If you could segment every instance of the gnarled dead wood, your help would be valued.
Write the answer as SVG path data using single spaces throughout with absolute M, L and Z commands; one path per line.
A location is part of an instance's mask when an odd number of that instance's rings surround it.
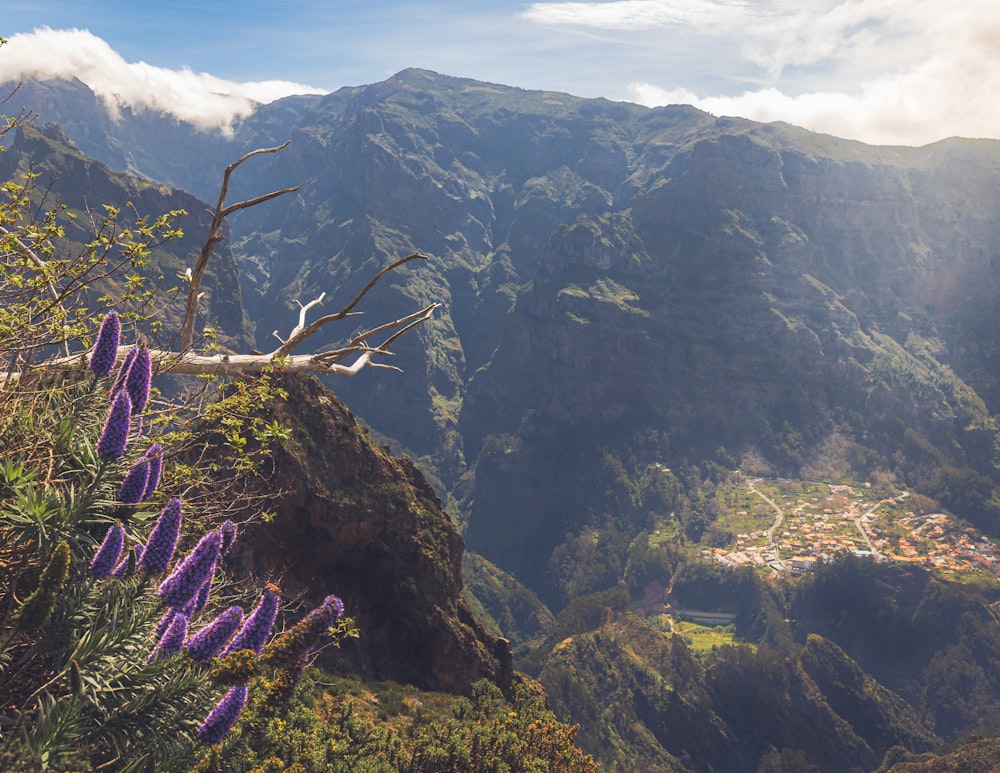
M 308 354 L 294 352 L 326 325 L 359 314 L 353 310 L 386 274 L 414 260 L 427 260 L 426 256 L 414 253 L 399 259 L 380 270 L 348 304 L 335 313 L 322 316 L 310 323 L 306 321 L 310 310 L 322 305 L 326 292 L 305 304 L 300 303 L 298 322 L 284 340 L 274 332 L 281 345 L 268 353 L 225 353 L 199 354 L 193 349 L 195 323 L 202 279 L 216 246 L 225 238 L 222 231 L 225 218 L 233 213 L 300 190 L 304 184 L 278 190 L 233 204 L 225 204 L 232 173 L 245 161 L 259 155 L 279 152 L 288 146 L 288 141 L 282 145 L 249 152 L 225 168 L 219 197 L 205 242 L 194 267 L 188 271 L 189 285 L 177 351 L 150 348 L 150 356 L 157 371 L 193 375 L 209 374 L 235 376 L 258 373 L 269 367 L 285 372 L 307 372 L 351 376 L 368 367 L 398 369 L 394 366 L 375 361 L 376 357 L 393 355 L 389 347 L 402 336 L 431 319 L 439 304 L 434 303 L 401 318 L 378 325 L 355 335 L 341 348 Z M 86 363 L 87 352 L 52 358 L 31 367 L 45 369 L 63 369 L 80 367 Z M 19 373 L 10 373 L 0 377 L 0 383 L 17 381 Z M 381 343 L 372 343 L 372 339 L 385 333 L 390 333 Z M 119 356 L 123 356 L 129 347 L 120 347 Z M 41 259 L 32 253 L 33 262 Z M 49 292 L 56 294 L 54 286 Z

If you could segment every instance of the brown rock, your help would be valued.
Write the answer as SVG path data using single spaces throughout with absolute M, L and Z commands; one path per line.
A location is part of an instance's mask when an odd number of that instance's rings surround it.
M 465 544 L 430 485 L 409 459 L 394 457 L 371 441 L 344 404 L 315 378 L 287 378 L 288 400 L 276 407 L 277 418 L 292 428 L 292 436 L 276 452 L 266 486 L 280 492 L 268 506 L 277 514 L 272 522 L 252 525 L 238 542 L 246 566 L 265 576 L 279 577 L 284 595 L 316 601 L 333 592 L 341 597 L 361 632 L 353 653 L 355 664 L 367 678 L 396 680 L 429 689 L 463 692 L 475 681 L 486 676 L 508 691 L 513 672 L 510 642 L 488 632 L 462 600 L 461 562 Z

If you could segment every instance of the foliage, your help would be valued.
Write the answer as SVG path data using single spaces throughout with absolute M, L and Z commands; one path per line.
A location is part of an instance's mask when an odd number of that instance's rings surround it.
M 197 769 L 201 771 L 219 770 L 218 759 L 225 759 L 225 770 L 243 773 L 265 773 L 269 771 L 294 771 L 298 773 L 438 773 L 478 771 L 581 773 L 598 769 L 590 757 L 572 745 L 576 729 L 557 721 L 540 696 L 524 683 L 517 687 L 512 701 L 505 698 L 497 687 L 485 679 L 473 685 L 470 698 L 450 699 L 451 717 L 440 712 L 418 713 L 408 727 L 396 727 L 360 709 L 356 701 L 335 698 L 332 704 L 315 680 L 318 674 L 307 672 L 300 690 L 287 706 L 275 714 L 267 714 L 265 698 L 252 699 L 240 724 L 220 750 L 218 758 L 205 754 Z M 261 697 L 266 690 L 255 691 Z
M 420 728 L 415 735 L 415 750 L 406 770 L 412 773 L 479 771 L 494 771 L 498 773 L 557 771 L 572 773 L 597 770 L 591 757 L 572 746 L 576 730 L 557 721 L 552 713 L 545 708 L 542 698 L 531 692 L 524 684 L 516 686 L 513 704 L 509 704 L 495 685 L 484 680 L 473 685 L 471 699 L 461 700 L 456 707 L 454 719 Z
M 200 735 L 210 743 L 221 739 L 240 711 L 235 701 L 219 703 L 205 666 L 183 654 L 186 633 L 208 619 L 223 595 L 238 601 L 233 582 L 217 577 L 224 534 L 232 544 L 233 524 L 218 529 L 211 514 L 227 497 L 225 484 L 189 499 L 204 505 L 186 518 L 186 531 L 215 546 L 190 572 L 175 553 L 176 527 L 153 572 L 137 561 L 158 509 L 157 488 L 163 445 L 146 440 L 143 429 L 174 426 L 167 441 L 175 454 L 187 445 L 209 445 L 217 427 L 222 427 L 238 475 L 264 453 L 280 429 L 256 419 L 264 400 L 281 395 L 266 380 L 237 386 L 221 401 L 204 392 L 198 401 L 149 404 L 151 365 L 145 348 L 134 347 L 113 376 L 122 321 L 132 329 L 149 315 L 155 295 L 146 291 L 143 270 L 153 247 L 177 236 L 175 211 L 153 221 L 137 216 L 131 225 L 122 224 L 119 207 L 107 207 L 92 239 L 75 248 L 60 221 L 66 214 L 58 206 L 35 218 L 36 175 L 28 172 L 22 182 L 5 184 L 0 210 L 0 358 L 15 375 L 0 382 L 5 409 L 0 419 L 0 723 L 4 737 L 3 767 L 136 770 L 155 765 L 159 771 L 183 767 Z M 89 346 L 99 317 L 104 316 L 91 368 L 49 373 L 26 367 L 41 355 Z M 117 306 L 107 315 L 89 308 L 99 287 L 108 291 L 99 301 Z M 199 482 L 220 482 L 212 468 L 202 472 Z M 174 570 L 162 584 L 155 575 L 168 569 L 174 557 Z M 179 480 L 167 467 L 163 490 Z M 308 644 L 312 648 L 326 629 L 315 631 Z M 150 481 L 151 453 L 156 457 L 154 480 Z
M 209 379 L 197 390 L 170 383 L 171 401 L 151 387 L 150 357 L 142 345 L 121 359 L 118 340 L 131 338 L 139 327 L 156 332 L 159 320 L 149 315 L 161 297 L 146 288 L 144 270 L 152 247 L 179 235 L 172 225 L 178 211 L 151 222 L 139 217 L 123 226 L 120 208 L 107 208 L 92 240 L 73 242 L 59 221 L 71 215 L 57 207 L 34 219 L 36 174 L 29 172 L 20 184 L 8 183 L 0 212 L 0 357 L 11 376 L 0 380 L 5 409 L 0 422 L 0 769 L 155 770 L 210 769 L 243 761 L 253 770 L 428 770 L 442 754 L 479 765 L 496 770 L 591 770 L 594 766 L 572 745 L 574 730 L 556 721 L 536 696 L 520 695 L 509 705 L 496 689 L 482 685 L 454 719 L 406 737 L 355 717 L 347 705 L 317 711 L 296 696 L 305 668 L 324 639 L 357 635 L 336 596 L 269 641 L 277 606 L 276 589 L 268 588 L 249 616 L 247 583 L 225 575 L 223 562 L 237 530 L 231 521 L 219 524 L 228 507 L 249 507 L 244 478 L 257 472 L 271 445 L 288 437 L 288 429 L 268 416 L 267 404 L 285 397 L 269 370 L 245 382 Z M 89 369 L 33 370 L 30 363 L 58 351 L 79 352 L 96 340 Z

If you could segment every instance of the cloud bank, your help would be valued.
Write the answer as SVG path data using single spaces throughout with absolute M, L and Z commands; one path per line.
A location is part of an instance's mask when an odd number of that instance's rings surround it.
M 135 110 L 149 109 L 166 113 L 205 129 L 213 129 L 229 132 L 235 120 L 250 115 L 256 103 L 266 103 L 288 95 L 326 92 L 304 84 L 278 80 L 238 83 L 188 69 L 175 70 L 150 65 L 144 62 L 128 63 L 103 40 L 84 29 L 56 30 L 43 28 L 30 33 L 13 35 L 0 52 L 0 81 L 16 81 L 28 78 L 76 77 L 91 88 L 114 113 L 124 104 Z
M 736 94 L 702 93 L 667 78 L 629 83 L 628 92 L 635 101 L 649 106 L 685 102 L 718 115 L 735 115 L 762 121 L 782 120 L 818 131 L 880 144 L 925 144 L 951 135 L 1000 138 L 1000 5 L 993 0 L 952 0 L 945 7 L 937 0 L 817 0 L 806 9 L 796 0 L 613 0 L 609 2 L 551 2 L 531 4 L 522 16 L 536 23 L 618 31 L 634 35 L 658 35 L 666 47 L 683 36 L 698 38 L 710 50 L 738 51 L 746 69 L 728 74 L 733 81 L 755 79 L 761 86 Z

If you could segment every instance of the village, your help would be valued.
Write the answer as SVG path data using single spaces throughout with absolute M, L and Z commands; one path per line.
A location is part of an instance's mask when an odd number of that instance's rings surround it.
M 889 493 L 874 491 L 868 483 L 856 486 L 740 476 L 739 484 L 725 494 L 721 524 L 734 538 L 727 547 L 703 548 L 702 555 L 731 566 L 755 566 L 765 571 L 801 573 L 812 570 L 817 562 L 830 560 L 844 554 L 867 556 L 874 560 L 924 565 L 947 574 L 987 572 L 1000 578 L 1000 550 L 982 534 L 947 513 L 921 513 L 908 492 Z

